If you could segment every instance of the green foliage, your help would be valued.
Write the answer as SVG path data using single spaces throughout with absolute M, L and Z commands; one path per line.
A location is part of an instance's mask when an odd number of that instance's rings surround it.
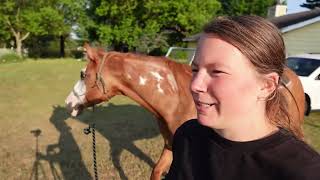
M 180 48 L 176 49 L 172 49 L 169 55 L 170 56 L 166 56 L 172 60 L 180 63 L 189 64 L 190 62 L 193 58 L 195 49 L 185 49 Z
M 307 1 L 299 6 L 304 7 L 310 9 L 320 8 L 320 0 L 305 0 Z
M 264 17 L 266 17 L 268 8 L 276 3 L 276 1 L 274 0 L 230 0 L 226 1 L 224 0 L 220 0 L 222 7 L 222 11 L 221 9 L 220 14 L 225 15 L 233 16 L 238 15 L 256 15 Z
M 18 55 L 13 51 L 5 49 L 0 49 L 0 64 L 9 63 L 22 62 L 24 59 Z
M 92 41 L 98 41 L 104 45 L 110 46 L 112 45 L 115 49 L 127 46 L 131 50 L 136 50 L 148 53 L 158 48 L 167 48 L 168 46 L 181 41 L 184 37 L 200 31 L 201 26 L 216 14 L 220 7 L 220 3 L 216 0 L 203 1 L 193 0 L 178 0 L 174 1 L 168 0 L 157 1 L 151 0 L 140 1 L 132 0 L 124 0 L 120 1 L 116 0 L 92 0 L 88 6 L 87 12 L 92 22 L 87 26 L 88 34 L 88 38 Z
M 10 40 L 15 40 L 15 46 L 27 48 L 32 52 L 43 49 L 40 45 L 34 45 L 33 43 L 37 44 L 50 43 L 45 41 L 56 41 L 58 51 L 60 45 L 58 41 L 69 41 L 68 37 L 71 31 L 75 31 L 78 37 L 80 37 L 82 42 L 87 41 L 94 42 L 99 45 L 118 50 L 125 50 L 125 49 L 152 54 L 160 54 L 167 50 L 168 46 L 177 45 L 181 46 L 183 38 L 199 32 L 202 26 L 213 17 L 219 15 L 233 15 L 252 14 L 263 16 L 267 15 L 267 8 L 275 3 L 275 0 L 209 0 L 205 1 L 193 0 L 163 0 L 159 1 L 153 0 L 80 0 L 76 1 L 72 0 L 7 0 L 1 1 L 0 12 L 0 45 L 4 46 L 9 44 Z M 53 36 L 57 38 L 49 38 Z M 64 37 L 60 39 L 56 37 Z M 41 47 L 37 49 L 31 48 Z
M 7 0 L 1 3 L 0 10 L 0 35 L 1 41 L 8 41 L 8 39 L 13 38 L 15 39 L 15 45 L 17 48 L 18 55 L 21 53 L 22 42 L 30 36 L 28 35 L 37 36 L 65 36 L 70 34 L 72 26 L 76 25 L 77 20 L 84 15 L 84 4 L 87 0 L 80 0 L 76 1 L 68 0 Z
M 10 38 L 11 37 L 10 32 L 4 29 L 3 27 L 5 27 L 5 23 L 0 17 L 0 44 L 6 44 Z
M 59 37 L 52 35 L 45 35 L 43 36 L 32 36 L 26 41 L 25 46 L 28 47 L 28 57 L 33 58 L 60 58 L 60 41 Z M 79 46 L 77 42 L 73 41 L 68 38 L 65 41 L 65 55 L 66 57 L 70 57 L 79 58 L 83 52 L 81 50 L 81 53 L 76 50 L 78 46 Z

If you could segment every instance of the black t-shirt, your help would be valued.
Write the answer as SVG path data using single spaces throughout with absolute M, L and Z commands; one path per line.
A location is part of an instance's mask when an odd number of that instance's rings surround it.
M 165 179 L 168 180 L 273 180 L 277 179 L 284 180 L 320 180 L 320 158 L 319 154 L 302 141 L 299 140 L 287 131 L 283 129 L 267 137 L 257 140 L 246 142 L 237 142 L 228 140 L 220 136 L 213 130 L 207 127 L 201 125 L 195 120 L 190 120 L 178 128 L 174 136 L 173 145 L 173 161 L 170 170 Z

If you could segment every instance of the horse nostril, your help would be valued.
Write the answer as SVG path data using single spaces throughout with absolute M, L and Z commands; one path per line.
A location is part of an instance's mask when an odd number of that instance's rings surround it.
M 83 80 L 84 80 L 86 76 L 85 72 L 81 71 L 80 74 L 80 79 Z
M 66 104 L 66 108 L 69 113 L 71 113 L 73 109 L 72 104 L 71 102 L 67 103 Z

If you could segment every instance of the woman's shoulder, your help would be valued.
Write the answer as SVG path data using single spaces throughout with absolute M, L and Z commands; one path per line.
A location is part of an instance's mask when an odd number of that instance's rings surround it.
M 200 125 L 196 119 L 192 119 L 183 123 L 176 131 L 174 135 L 176 137 L 182 137 L 180 136 L 186 137 L 195 136 L 199 136 L 207 134 L 210 129 L 207 127 Z
M 265 148 L 262 152 L 271 156 L 276 156 L 284 158 L 293 159 L 305 160 L 305 161 L 310 159 L 311 160 L 318 159 L 316 160 L 320 161 L 320 156 L 318 152 L 316 151 L 309 145 L 304 141 L 297 138 L 291 133 L 290 132 L 283 129 L 282 128 L 276 137 L 277 139 L 273 141 L 272 142 L 270 146 L 267 146 L 270 148 Z
M 302 174 L 307 173 L 307 172 L 311 174 L 310 169 L 317 170 L 317 172 L 315 172 L 318 176 L 320 180 L 320 155 L 315 149 L 305 142 L 296 138 L 292 138 L 292 140 L 288 142 L 287 148 L 288 152 L 289 155 L 293 155 L 297 163 L 297 167 L 301 167 Z
M 288 179 L 296 179 L 303 180 L 307 179 L 313 180 L 320 179 L 320 154 L 305 142 L 297 138 L 289 133 L 282 133 L 286 131 L 281 131 L 282 141 L 277 141 L 280 142 L 273 146 L 268 146 L 271 147 L 258 152 L 260 157 L 262 157 L 263 162 L 270 164 L 276 169 L 280 169 L 284 177 L 291 177 Z
M 318 152 L 313 149 L 313 147 L 312 147 L 304 141 L 300 139 L 299 139 L 290 133 L 282 133 L 283 135 L 288 137 L 286 141 L 281 145 L 279 147 L 279 151 L 281 151 L 281 150 L 287 154 L 292 155 L 296 154 L 296 158 L 301 158 L 306 160 L 308 159 L 313 160 L 317 159 L 319 162 L 320 164 L 320 156 Z
M 193 119 L 189 120 L 183 123 L 177 130 L 177 131 L 180 130 L 178 131 L 183 131 L 187 130 L 191 128 L 199 128 L 201 126 L 198 122 L 197 119 Z
M 293 177 L 289 179 L 300 180 L 320 180 L 320 156 L 317 152 L 307 145 L 306 146 L 303 142 L 301 145 L 299 141 L 298 145 L 302 147 L 301 148 L 297 148 L 295 155 L 297 156 L 291 158 L 294 159 L 286 165 L 289 167 L 287 173 L 291 176 Z

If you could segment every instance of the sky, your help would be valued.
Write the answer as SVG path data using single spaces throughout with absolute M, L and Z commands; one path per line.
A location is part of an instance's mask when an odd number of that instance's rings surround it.
M 307 1 L 305 0 L 287 0 L 287 14 L 295 13 L 308 10 L 307 8 L 303 8 L 299 6 Z

